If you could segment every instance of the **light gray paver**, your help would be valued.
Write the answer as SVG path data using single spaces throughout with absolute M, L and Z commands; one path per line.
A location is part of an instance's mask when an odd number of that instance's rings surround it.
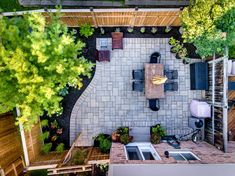
M 169 39 L 147 38 L 124 38 L 124 50 L 111 50 L 111 61 L 107 63 L 101 63 L 97 62 L 95 75 L 89 86 L 78 100 L 75 105 L 71 115 L 70 142 L 73 142 L 78 132 L 82 132 L 80 139 L 77 145 L 82 146 L 87 146 L 92 145 L 93 142 L 92 137 L 102 132 L 109 134 L 119 126 L 140 127 L 148 127 L 157 123 L 159 123 L 166 128 L 168 134 L 184 134 L 192 130 L 188 126 L 188 118 L 190 115 L 188 108 L 190 101 L 194 98 L 200 99 L 202 96 L 202 91 L 190 91 L 190 82 L 189 65 L 184 65 L 181 60 L 177 60 L 174 55 L 170 53 L 168 42 Z M 160 110 L 156 112 L 151 111 L 148 107 L 148 100 L 145 98 L 144 93 L 132 91 L 132 69 L 144 69 L 144 63 L 150 62 L 149 61 L 151 53 L 159 50 L 162 55 L 161 62 L 170 69 L 177 69 L 179 73 L 179 79 L 177 80 L 179 84 L 179 91 L 175 92 L 166 92 L 165 98 L 160 100 Z M 99 48 L 99 39 L 97 39 L 97 48 Z M 109 39 L 109 45 L 111 45 L 111 39 Z

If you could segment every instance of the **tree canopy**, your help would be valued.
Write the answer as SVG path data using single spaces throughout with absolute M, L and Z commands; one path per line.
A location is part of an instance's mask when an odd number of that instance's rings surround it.
M 67 85 L 78 88 L 82 88 L 82 75 L 90 77 L 93 65 L 84 58 L 81 51 L 85 44 L 75 38 L 75 31 L 69 32 L 67 27 L 59 21 L 59 12 L 50 15 L 50 21 L 47 25 L 46 19 L 41 13 L 32 13 L 21 16 L 16 16 L 11 18 L 0 16 L 0 102 L 0 113 L 11 111 L 16 107 L 20 109 L 21 114 L 17 119 L 17 121 L 23 123 L 26 128 L 30 128 L 34 123 L 38 121 L 38 117 L 46 113 L 50 116 L 62 110 L 61 101 L 64 98 L 58 93 Z
M 229 46 L 231 42 L 231 37 L 233 37 L 232 33 L 234 32 L 234 28 L 235 20 L 234 16 L 235 6 L 235 0 L 193 0 L 190 6 L 185 8 L 182 13 L 181 16 L 182 25 L 184 30 L 183 37 L 185 42 L 195 43 L 193 44 L 197 47 L 197 52 L 203 57 L 207 57 L 212 55 L 214 53 L 219 54 L 223 53 L 225 46 Z M 226 34 L 225 36 L 224 31 Z

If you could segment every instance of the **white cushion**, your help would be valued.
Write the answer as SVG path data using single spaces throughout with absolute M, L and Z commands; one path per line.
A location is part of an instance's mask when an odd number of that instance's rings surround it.
M 232 65 L 232 69 L 231 74 L 234 75 L 235 75 L 235 62 L 233 62 Z
M 229 75 L 232 74 L 232 64 L 233 66 L 232 60 L 228 60 L 228 70 L 227 71 L 229 72 L 227 72 Z

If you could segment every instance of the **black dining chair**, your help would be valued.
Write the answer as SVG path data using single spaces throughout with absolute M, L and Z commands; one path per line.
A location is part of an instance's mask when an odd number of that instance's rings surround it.
M 150 57 L 150 63 L 160 63 L 161 59 L 161 54 L 158 52 L 154 52 Z
M 137 70 L 132 70 L 132 76 L 134 80 L 144 80 L 144 73 L 143 69 L 139 69 Z
M 132 84 L 132 89 L 133 91 L 142 92 L 144 91 L 144 85 L 143 81 L 133 81 Z
M 160 103 L 159 99 L 149 99 L 149 108 L 153 111 L 159 111 L 160 109 Z
M 170 80 L 174 79 L 178 79 L 178 71 L 176 70 L 164 70 L 164 75 L 166 75 L 166 77 Z
M 164 89 L 165 93 L 167 91 L 178 91 L 178 83 L 176 82 L 166 82 L 164 85 Z

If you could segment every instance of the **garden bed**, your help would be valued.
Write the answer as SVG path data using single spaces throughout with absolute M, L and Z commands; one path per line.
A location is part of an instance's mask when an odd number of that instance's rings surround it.
M 62 105 L 64 110 L 61 116 L 53 116 L 51 119 L 45 116 L 41 118 L 44 119 L 46 118 L 51 120 L 49 121 L 53 121 L 56 119 L 58 122 L 59 126 L 63 128 L 63 133 L 59 136 L 58 141 L 59 143 L 63 143 L 65 144 L 65 148 L 69 148 L 69 142 L 70 136 L 69 138 L 70 126 L 70 117 L 74 106 L 76 102 L 83 92 L 87 87 L 91 81 L 93 77 L 95 72 L 95 67 L 92 72 L 92 76 L 91 78 L 85 77 L 83 77 L 83 86 L 80 90 L 73 88 L 69 88 L 69 93 L 64 98 L 62 102 Z M 135 27 L 134 26 L 132 34 L 127 31 L 127 27 L 120 27 L 120 31 L 124 33 L 124 38 L 168 38 L 173 37 L 179 40 L 182 40 L 181 35 L 179 31 L 179 27 L 172 27 L 171 31 L 168 33 L 165 32 L 165 27 L 159 27 L 158 26 L 157 31 L 154 35 L 151 31 L 152 27 L 145 27 L 145 33 L 141 33 L 140 31 L 141 27 Z M 86 48 L 89 49 L 83 54 L 85 58 L 94 63 L 95 63 L 96 38 L 111 38 L 111 32 L 115 31 L 116 27 L 105 27 L 103 28 L 105 32 L 106 33 L 102 34 L 101 35 L 100 28 L 96 28 L 92 37 L 88 38 L 89 39 L 79 36 L 79 31 L 77 34 L 78 38 L 82 39 L 86 44 Z M 185 45 L 191 58 L 197 58 L 198 56 L 195 52 L 195 48 L 192 44 L 187 44 Z M 70 28 L 70 30 L 73 29 L 79 30 L 79 28 Z M 53 149 L 55 148 L 54 146 Z

